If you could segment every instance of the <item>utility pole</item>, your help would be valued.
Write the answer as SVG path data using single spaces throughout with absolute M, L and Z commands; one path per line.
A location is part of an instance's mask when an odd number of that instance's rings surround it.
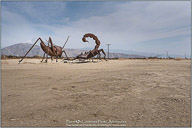
M 169 58 L 168 54 L 168 50 L 167 53 L 167 60 Z
M 187 59 L 186 54 L 185 52 L 185 59 Z
M 106 44 L 108 47 L 108 60 L 109 58 L 109 46 L 112 44 Z

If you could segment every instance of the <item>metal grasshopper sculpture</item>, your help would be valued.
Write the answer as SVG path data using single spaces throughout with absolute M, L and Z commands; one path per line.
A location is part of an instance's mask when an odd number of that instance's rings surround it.
M 58 62 L 58 57 L 61 57 L 63 52 L 64 52 L 67 58 L 68 58 L 68 57 L 64 49 L 65 46 L 69 38 L 69 35 L 63 47 L 57 46 L 58 45 L 53 45 L 51 37 L 49 37 L 48 44 L 48 46 L 46 46 L 43 40 L 39 37 L 33 45 L 24 56 L 19 62 L 20 63 L 26 56 L 31 50 L 40 39 L 40 45 L 43 51 L 44 51 L 44 55 L 42 61 L 41 61 L 42 63 L 45 56 L 45 54 L 47 54 L 47 58 L 48 58 L 48 55 L 52 57 L 51 58 L 54 56 L 56 56 L 56 62 Z M 51 47 L 49 47 L 49 42 L 51 45 Z M 46 60 L 47 63 L 47 59 L 46 58 Z
M 104 59 L 106 55 L 103 49 L 98 49 L 100 45 L 100 41 L 98 40 L 97 36 L 93 35 L 95 34 L 88 33 L 84 35 L 82 39 L 83 42 L 89 42 L 85 39 L 88 37 L 93 38 L 95 41 L 96 45 L 94 49 L 89 51 L 90 52 L 85 52 L 84 54 L 82 53 L 77 56 L 76 59 L 88 59 L 93 57 L 97 55 L 99 55 L 99 59 L 100 57 L 100 53 L 101 51 L 104 55 Z

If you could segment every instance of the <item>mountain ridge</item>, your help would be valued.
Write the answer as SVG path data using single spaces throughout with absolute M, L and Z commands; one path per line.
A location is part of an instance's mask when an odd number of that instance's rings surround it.
M 20 56 L 24 56 L 25 54 L 30 48 L 33 44 L 25 43 L 17 43 L 19 44 L 15 44 L 1 49 L 1 55 L 5 55 Z M 144 56 L 140 55 L 130 54 L 116 53 L 110 52 L 109 55 L 110 58 L 147 58 Z M 93 49 L 86 50 L 80 49 L 72 49 L 66 48 L 65 50 L 69 58 L 70 57 L 75 57 L 81 53 L 82 51 L 83 53 L 91 50 Z M 43 56 L 44 52 L 41 48 L 41 47 L 37 45 L 36 44 L 30 52 L 29 52 L 27 56 L 29 57 L 36 56 L 36 55 Z M 106 52 L 106 57 L 108 57 L 108 52 Z M 63 56 L 65 56 L 64 53 Z
M 141 52 L 129 50 L 119 49 L 111 49 L 110 47 L 109 52 L 116 53 L 128 54 L 131 55 L 132 54 L 140 56 L 150 57 L 154 57 L 167 58 L 167 55 L 166 53 L 155 53 Z M 178 58 L 176 57 L 183 58 L 185 57 L 185 55 L 181 55 L 169 54 L 168 56 L 171 57 Z M 85 48 L 80 48 L 83 50 L 90 49 L 92 49 L 87 47 Z M 188 55 L 186 57 L 190 58 L 192 56 Z M 109 49 L 104 49 L 104 51 L 106 51 Z

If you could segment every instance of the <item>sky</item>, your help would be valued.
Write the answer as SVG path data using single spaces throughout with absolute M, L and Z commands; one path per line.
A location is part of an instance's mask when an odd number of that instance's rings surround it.
M 100 48 L 107 49 L 107 44 L 110 43 L 110 49 L 119 49 L 151 53 L 166 53 L 168 50 L 170 54 L 182 55 L 186 54 L 190 56 L 191 52 L 191 1 L 111 1 L 83 1 L 79 2 L 75 1 L 44 1 L 40 2 L 36 1 L 31 2 L 17 1 L 19 2 L 7 1 L 2 1 L 1 10 L 2 8 L 1 15 L 1 46 L 2 48 L 19 43 L 34 43 L 38 37 L 41 37 L 45 42 L 50 36 L 54 44 L 61 46 L 62 47 L 68 36 L 70 36 L 68 43 L 66 44 L 66 48 L 94 48 L 95 44 L 94 40 L 88 38 L 89 43 L 82 42 L 83 35 L 87 33 L 92 33 L 97 36 L 101 43 Z

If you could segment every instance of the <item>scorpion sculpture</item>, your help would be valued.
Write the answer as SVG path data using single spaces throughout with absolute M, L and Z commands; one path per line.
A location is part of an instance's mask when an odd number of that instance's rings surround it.
M 88 59 L 93 57 L 97 55 L 99 55 L 99 59 L 100 57 L 100 53 L 101 51 L 104 55 L 104 59 L 106 55 L 103 49 L 99 49 L 98 51 L 98 49 L 100 45 L 100 41 L 98 40 L 97 36 L 93 35 L 95 34 L 88 33 L 84 35 L 82 39 L 83 42 L 89 42 L 85 39 L 88 37 L 93 38 L 95 41 L 96 45 L 94 49 L 89 51 L 90 52 L 85 52 L 84 54 L 82 53 L 77 56 L 76 59 Z
M 64 49 L 65 46 L 69 38 L 69 35 L 63 47 L 57 46 L 58 45 L 53 45 L 51 37 L 49 37 L 48 44 L 48 46 L 46 46 L 43 40 L 39 37 L 33 45 L 24 56 L 19 62 L 20 63 L 26 56 L 35 45 L 40 39 L 40 45 L 43 51 L 44 51 L 44 55 L 42 61 L 41 61 L 42 63 L 45 56 L 45 54 L 47 54 L 47 58 L 48 58 L 48 55 L 52 57 L 51 58 L 54 56 L 56 56 L 56 62 L 58 62 L 58 57 L 61 57 L 63 52 L 64 52 L 67 58 L 68 58 L 68 57 Z M 51 45 L 51 47 L 49 47 L 49 42 Z M 46 60 L 47 63 L 47 59 L 46 58 Z

